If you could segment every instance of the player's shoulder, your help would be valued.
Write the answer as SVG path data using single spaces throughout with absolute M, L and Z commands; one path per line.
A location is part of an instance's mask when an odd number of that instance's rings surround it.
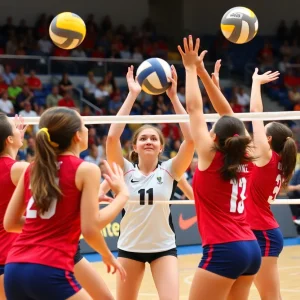
M 100 173 L 100 169 L 96 164 L 84 161 L 82 161 L 78 167 L 78 168 L 77 172 L 84 175 L 93 176 L 91 175 L 96 174 Z
M 124 175 L 126 175 L 130 172 L 134 171 L 136 168 L 136 163 L 134 163 L 124 158 Z

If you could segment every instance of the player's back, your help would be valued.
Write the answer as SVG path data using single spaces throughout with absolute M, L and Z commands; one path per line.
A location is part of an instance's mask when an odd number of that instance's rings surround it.
M 247 201 L 246 189 L 251 171 L 252 163 L 246 163 L 239 166 L 238 173 L 238 178 L 237 182 L 232 180 L 228 181 L 224 180 L 221 176 L 220 170 L 224 163 L 224 155 L 217 151 L 211 165 L 204 171 L 200 171 L 197 167 L 193 180 L 193 187 L 195 199 L 195 205 L 197 214 L 199 231 L 203 241 L 203 247 L 207 244 L 215 244 L 247 240 L 255 240 L 255 237 L 246 221 L 244 206 L 244 201 Z
M 59 185 L 63 196 L 59 201 L 53 200 L 47 212 L 40 216 L 37 212 L 35 204 L 31 194 L 30 185 L 30 167 L 26 170 L 24 182 L 25 189 L 26 215 L 26 220 L 22 232 L 17 239 L 9 254 L 8 262 L 19 262 L 36 263 L 73 271 L 73 260 L 77 247 L 80 234 L 80 207 L 81 193 L 77 188 L 75 182 L 76 172 L 82 160 L 74 156 L 67 155 L 58 157 L 58 166 L 59 170 L 58 175 Z
M 0 157 L 0 216 L 0 265 L 4 265 L 9 250 L 12 244 L 15 240 L 18 235 L 14 233 L 10 233 L 6 232 L 3 226 L 3 222 L 5 213 L 10 200 L 13 193 L 15 189 L 15 186 L 11 178 L 11 170 L 13 166 L 16 161 L 9 157 Z
M 272 151 L 272 156 L 270 160 L 266 165 L 262 167 L 254 166 L 251 177 L 249 188 L 249 200 L 246 205 L 247 215 L 247 220 L 253 230 L 265 230 L 272 229 L 280 227 L 279 226 L 270 208 L 270 204 L 275 200 L 277 195 L 280 190 L 281 184 L 283 179 L 282 176 L 282 169 L 281 158 L 276 152 Z

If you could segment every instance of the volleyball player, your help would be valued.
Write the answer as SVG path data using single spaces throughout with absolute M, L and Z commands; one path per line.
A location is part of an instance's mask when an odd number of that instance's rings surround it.
M 4 282 L 6 295 L 8 300 L 39 299 L 90 299 L 90 297 L 74 278 L 74 257 L 81 232 L 89 245 L 102 255 L 104 263 L 114 272 L 119 271 L 121 278 L 125 279 L 125 271 L 109 250 L 100 231 L 107 224 L 112 221 L 121 210 L 128 198 L 128 190 L 124 182 L 122 171 L 115 163 L 112 170 L 106 162 L 109 174 L 105 176 L 116 196 L 116 200 L 98 213 L 98 195 L 100 179 L 100 171 L 98 167 L 79 159 L 79 153 L 87 148 L 87 130 L 79 114 L 73 109 L 55 107 L 44 112 L 40 119 L 40 129 L 36 137 L 36 154 L 34 163 L 29 166 L 20 178 L 17 187 L 9 204 L 4 219 L 4 228 L 11 232 L 21 232 L 10 250 L 6 261 Z M 24 215 L 26 210 L 26 220 Z
M 4 271 L 4 267 L 8 252 L 12 244 L 18 235 L 14 233 L 9 233 L 4 230 L 3 224 L 3 220 L 6 209 L 17 184 L 23 172 L 29 164 L 26 162 L 17 162 L 16 159 L 17 153 L 19 149 L 23 144 L 23 138 L 26 128 L 23 124 L 23 121 L 19 122 L 18 118 L 13 121 L 0 111 L 0 186 L 0 261 L 0 300 L 6 299 L 3 285 Z
M 149 125 L 145 125 L 136 130 L 133 137 L 133 151 L 131 155 L 131 162 L 123 158 L 120 140 L 125 124 L 111 124 L 106 143 L 108 163 L 116 162 L 123 168 L 125 181 L 129 190 L 131 200 L 139 201 L 136 203 L 127 203 L 124 208 L 124 213 L 120 225 L 120 234 L 118 242 L 118 260 L 126 270 L 127 276 L 125 284 L 117 276 L 117 300 L 136 300 L 145 269 L 145 263 L 149 263 L 154 281 L 159 295 L 159 299 L 179 299 L 178 267 L 177 262 L 177 254 L 174 229 L 172 223 L 169 203 L 162 204 L 158 202 L 171 200 L 177 184 L 193 159 L 194 147 L 188 123 L 181 123 L 180 125 L 184 140 L 176 156 L 164 162 L 159 162 L 159 155 L 163 152 L 164 142 L 163 135 L 159 129 Z M 133 66 L 128 69 L 127 78 L 129 93 L 117 115 L 129 115 L 134 102 L 141 90 L 140 86 L 133 76 Z M 177 114 L 187 114 L 177 96 L 177 75 L 175 69 L 172 65 L 172 85 L 167 93 Z
M 254 152 L 252 150 L 253 155 L 257 158 L 253 169 L 249 186 L 249 198 L 246 203 L 247 216 L 247 220 L 255 235 L 260 246 L 262 258 L 262 264 L 254 282 L 263 300 L 273 299 L 276 300 L 281 299 L 280 292 L 280 285 L 278 269 L 278 258 L 283 248 L 283 238 L 277 222 L 270 208 L 270 204 L 275 200 L 282 184 L 286 187 L 296 166 L 297 149 L 296 144 L 292 137 L 292 132 L 286 125 L 276 122 L 272 122 L 265 126 L 263 121 L 252 121 L 253 130 Z M 250 108 L 250 112 L 263 112 L 263 107 L 260 86 L 271 81 L 277 80 L 279 72 L 267 72 L 259 76 L 257 68 L 253 75 L 253 79 L 251 95 Z M 234 114 L 225 97 L 211 93 L 214 89 L 211 83 L 209 83 L 209 74 L 198 65 L 198 73 L 208 91 L 210 89 L 210 99 L 219 114 Z M 220 59 L 216 64 L 214 73 L 212 77 L 215 84 L 219 87 L 219 79 Z
M 261 267 L 254 281 L 262 300 L 280 300 L 280 284 L 278 268 L 278 258 L 283 248 L 283 237 L 278 224 L 270 208 L 270 204 L 272 204 L 280 190 L 281 186 L 287 186 L 296 166 L 297 154 L 297 147 L 293 137 L 293 133 L 286 125 L 276 122 L 272 122 L 264 126 L 263 120 L 252 120 L 253 132 L 254 154 L 257 158 L 252 172 L 251 183 L 249 193 L 249 200 L 247 203 L 247 219 L 259 243 L 261 249 L 262 261 Z M 263 106 L 261 94 L 261 85 L 278 78 L 279 72 L 272 73 L 269 71 L 259 76 L 257 67 L 253 75 L 250 105 L 250 112 L 263 112 Z
M 0 167 L 1 171 L 0 176 L 0 193 L 1 197 L 0 218 L 0 279 L 0 300 L 6 299 L 4 291 L 3 280 L 4 276 L 4 267 L 7 255 L 10 248 L 17 235 L 16 233 L 9 233 L 4 230 L 3 225 L 3 220 L 6 209 L 21 175 L 28 165 L 28 162 L 18 162 L 15 160 L 18 150 L 23 144 L 22 140 L 26 127 L 23 123 L 23 119 L 16 116 L 15 120 L 13 121 L 4 114 L 0 112 Z M 74 273 L 76 278 L 79 282 L 94 300 L 100 299 L 111 300 L 113 297 L 105 283 L 88 261 L 81 255 L 79 246 L 74 257 L 74 265 L 75 263 Z
M 184 40 L 184 51 L 178 46 L 186 71 L 186 100 L 196 151 L 198 155 L 198 167 L 194 173 L 193 186 L 199 230 L 202 238 L 203 256 L 193 280 L 190 291 L 189 299 L 212 299 L 216 300 L 231 299 L 247 300 L 249 291 L 255 275 L 260 267 L 261 259 L 259 246 L 253 233 L 246 220 L 244 202 L 247 198 L 246 189 L 251 172 L 252 160 L 249 150 L 251 139 L 247 136 L 243 123 L 238 119 L 231 116 L 223 116 L 215 123 L 213 128 L 209 133 L 204 115 L 202 99 L 197 77 L 197 64 L 203 64 L 205 51 L 198 55 L 201 40 L 197 39 L 194 48 L 192 36 Z M 229 293 L 234 289 L 234 295 Z M 212 83 L 218 91 L 217 87 Z

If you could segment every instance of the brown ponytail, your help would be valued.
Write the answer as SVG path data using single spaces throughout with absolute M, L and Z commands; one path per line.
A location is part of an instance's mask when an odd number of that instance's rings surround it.
M 50 205 L 53 200 L 60 200 L 62 194 L 58 182 L 58 174 L 57 155 L 67 150 L 71 146 L 73 138 L 77 131 L 80 131 L 82 126 L 80 117 L 76 111 L 68 108 L 60 107 L 56 107 L 46 110 L 41 116 L 39 124 L 40 130 L 36 136 L 36 148 L 34 161 L 31 169 L 30 180 L 32 195 L 40 214 L 42 214 L 48 211 Z
M 237 173 L 239 169 L 240 165 L 250 162 L 254 159 L 248 155 L 251 141 L 251 138 L 247 136 L 233 136 L 235 137 L 230 137 L 226 139 L 223 147 L 217 146 L 216 145 L 216 149 L 224 154 L 224 164 L 220 170 L 222 178 L 225 180 L 230 180 L 232 179 L 236 181 L 238 177 Z
M 56 178 L 58 177 L 57 158 L 56 160 L 57 155 L 54 147 L 49 143 L 48 138 L 46 132 L 40 131 L 36 136 L 36 150 L 34 162 L 32 167 L 31 176 L 31 188 L 33 196 L 35 203 L 41 214 L 47 212 L 53 199 L 59 200 L 61 198 L 62 194 L 57 182 Z
M 217 122 L 214 127 L 214 131 L 217 138 L 217 142 L 214 147 L 214 150 L 219 151 L 224 154 L 224 163 L 220 170 L 221 176 L 224 180 L 237 180 L 238 176 L 238 171 L 241 165 L 253 161 L 254 158 L 249 155 L 250 151 L 251 138 L 245 135 L 245 128 L 243 123 L 238 119 L 234 117 L 230 116 L 222 116 Z
M 290 128 L 283 124 L 278 122 L 272 122 L 267 125 L 266 135 L 272 137 L 271 142 L 271 146 L 272 150 L 279 154 L 281 156 L 282 168 L 283 178 L 284 176 L 283 187 L 287 186 L 292 176 L 296 166 L 297 156 L 297 147 L 296 143 L 293 138 L 292 139 L 293 134 Z
M 283 186 L 287 186 L 292 176 L 296 166 L 297 156 L 297 147 L 295 142 L 293 138 L 289 137 L 288 137 L 285 142 L 281 153 L 282 165 L 282 171 L 284 179 Z
M 129 156 L 130 161 L 134 163 L 134 164 L 138 164 L 139 158 L 138 153 L 137 153 L 134 151 L 132 151 Z

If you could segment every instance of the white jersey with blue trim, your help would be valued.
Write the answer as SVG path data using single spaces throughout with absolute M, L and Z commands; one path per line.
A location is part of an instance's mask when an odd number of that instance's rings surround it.
M 179 178 L 175 178 L 171 171 L 172 159 L 159 163 L 153 172 L 146 176 L 140 172 L 138 166 L 124 159 L 124 173 L 125 181 L 129 190 L 130 195 L 129 200 L 138 201 L 135 203 L 127 203 L 124 208 L 123 215 L 120 225 L 120 235 L 118 241 L 118 248 L 125 251 L 144 253 L 152 253 L 166 251 L 176 247 L 175 240 L 175 234 L 172 222 L 170 207 L 169 203 L 161 204 L 157 202 L 164 201 L 168 201 L 172 199 Z

